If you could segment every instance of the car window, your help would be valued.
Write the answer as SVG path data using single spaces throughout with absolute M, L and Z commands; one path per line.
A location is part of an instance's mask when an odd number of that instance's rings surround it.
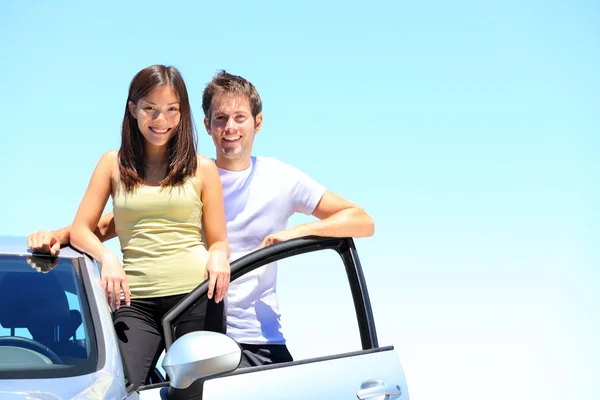
M 18 256 L 0 255 L 0 348 L 0 378 L 43 378 L 81 375 L 95 371 L 97 366 L 97 351 L 92 323 L 83 285 L 81 280 L 78 259 L 37 256 Z
M 339 254 L 333 250 L 328 249 L 289 257 L 278 261 L 278 279 L 277 290 L 281 315 L 281 321 L 288 348 L 295 360 L 345 353 L 362 349 L 352 295 L 343 262 Z

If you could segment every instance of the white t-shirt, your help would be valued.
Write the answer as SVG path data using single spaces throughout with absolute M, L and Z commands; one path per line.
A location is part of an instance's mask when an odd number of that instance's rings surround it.
M 245 171 L 232 171 L 219 169 L 223 189 L 228 239 L 231 250 L 231 262 L 259 248 L 264 238 L 269 235 L 286 229 L 289 217 L 296 212 L 310 215 L 324 194 L 326 189 L 301 171 L 274 158 L 272 157 L 251 157 L 251 165 Z M 271 263 L 255 270 L 232 282 L 227 297 L 227 334 L 241 343 L 250 344 L 285 344 L 285 339 L 281 329 L 280 316 L 276 291 L 277 268 L 275 263 Z

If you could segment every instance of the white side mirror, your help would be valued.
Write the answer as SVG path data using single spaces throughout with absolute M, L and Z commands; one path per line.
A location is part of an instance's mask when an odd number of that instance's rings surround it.
M 202 378 L 235 370 L 240 365 L 242 352 L 240 347 L 235 340 L 223 334 L 207 331 L 189 332 L 175 341 L 165 355 L 162 366 L 170 378 L 170 387 L 177 389 L 187 389 L 196 381 Z

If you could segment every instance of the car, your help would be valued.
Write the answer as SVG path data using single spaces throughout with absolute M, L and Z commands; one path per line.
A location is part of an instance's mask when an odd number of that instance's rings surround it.
M 177 399 L 231 400 L 236 399 L 334 399 L 409 400 L 409 395 L 403 368 L 393 346 L 379 346 L 374 320 L 365 279 L 354 242 L 351 238 L 304 237 L 287 241 L 255 251 L 231 263 L 231 281 L 266 264 L 322 250 L 332 250 L 339 254 L 349 283 L 362 349 L 354 351 L 258 367 L 240 368 L 241 348 L 230 336 L 214 332 L 202 331 L 189 333 L 175 340 L 177 320 L 207 299 L 207 281 L 203 282 L 166 314 L 162 321 L 167 351 L 161 364 L 166 376 L 157 370 L 147 384 L 134 390 L 127 380 L 126 367 L 121 357 L 108 303 L 100 285 L 99 267 L 92 259 L 70 247 L 63 247 L 57 256 L 34 254 L 27 249 L 25 237 L 0 236 L 0 394 L 1 399 L 79 399 L 138 399 L 142 400 Z

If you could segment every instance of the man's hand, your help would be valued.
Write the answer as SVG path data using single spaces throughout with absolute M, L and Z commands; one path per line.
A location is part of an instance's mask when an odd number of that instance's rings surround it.
M 32 251 L 46 254 L 55 255 L 59 252 L 61 244 L 59 238 L 55 233 L 50 231 L 41 230 L 28 235 L 28 246 Z
M 117 256 L 112 253 L 107 252 L 102 256 L 101 265 L 101 285 L 107 296 L 108 302 L 111 307 L 114 305 L 116 309 L 120 308 L 121 301 L 120 300 L 121 291 L 123 291 L 126 305 L 130 306 L 130 290 L 125 272 Z
M 226 253 L 222 251 L 210 251 L 205 270 L 204 279 L 209 279 L 208 286 L 208 298 L 211 299 L 215 296 L 215 302 L 218 303 L 227 295 L 230 283 L 230 265 Z
M 291 228 L 280 232 L 266 236 L 262 242 L 259 248 L 270 246 L 278 243 L 296 238 L 302 236 L 300 232 L 293 228 Z

